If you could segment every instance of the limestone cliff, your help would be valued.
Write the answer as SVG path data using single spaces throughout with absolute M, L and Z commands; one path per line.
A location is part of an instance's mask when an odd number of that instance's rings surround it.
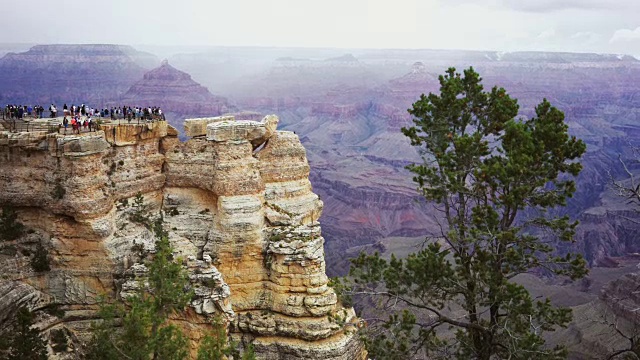
M 69 355 L 73 348 L 79 349 L 95 316 L 96 300 L 100 294 L 108 293 L 124 297 L 138 285 L 135 279 L 147 271 L 141 260 L 145 252 L 153 251 L 153 237 L 147 228 L 132 220 L 136 195 L 141 194 L 150 213 L 164 212 L 165 224 L 176 252 L 190 272 L 190 278 L 196 293 L 183 326 L 195 344 L 207 328 L 211 315 L 220 314 L 226 319 L 231 333 L 242 344 L 253 343 L 258 357 L 264 359 L 360 359 L 365 354 L 354 332 L 357 320 L 353 310 L 341 307 L 333 290 L 327 286 L 322 235 L 318 221 L 324 203 L 312 192 L 305 150 L 295 133 L 275 130 L 279 119 L 270 115 L 262 121 L 237 121 L 231 117 L 187 120 L 185 127 L 190 140 L 180 143 L 176 131 L 165 122 L 137 125 L 103 125 L 99 132 L 72 136 L 41 133 L 0 133 L 0 204 L 13 206 L 27 230 L 19 239 L 0 243 L 0 289 L 0 322 L 5 322 L 20 305 L 38 312 L 38 327 L 46 334 L 63 327 L 70 336 Z M 47 248 L 51 261 L 51 271 L 35 272 L 29 262 L 36 247 Z

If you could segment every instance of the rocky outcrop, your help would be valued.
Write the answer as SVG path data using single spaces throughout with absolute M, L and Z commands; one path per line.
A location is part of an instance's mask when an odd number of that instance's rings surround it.
M 603 290 L 600 295 L 600 300 L 606 303 L 613 312 L 619 317 L 636 324 L 640 324 L 640 314 L 637 313 L 640 306 L 640 273 L 634 273 L 632 274 L 627 274 L 616 280 L 609 283 Z
M 196 343 L 210 325 L 208 320 L 217 313 L 225 319 L 231 333 L 241 344 L 253 343 L 259 359 L 364 359 L 364 351 L 354 332 L 357 321 L 354 310 L 341 307 L 334 291 L 327 285 L 322 235 L 318 221 L 323 209 L 323 202 L 312 192 L 305 150 L 294 133 L 276 130 L 278 117 L 269 116 L 261 121 L 236 121 L 230 118 L 188 120 L 186 127 L 192 138 L 180 143 L 175 131 L 164 122 L 136 125 L 104 125 L 98 132 L 72 136 L 41 133 L 0 133 L 0 203 L 15 208 L 28 234 L 0 245 L 0 264 L 4 274 L 0 282 L 4 297 L 0 299 L 0 321 L 8 318 L 21 304 L 39 312 L 54 306 L 65 314 L 41 315 L 38 325 L 44 332 L 64 328 L 81 342 L 95 314 L 97 296 L 107 293 L 127 298 L 140 284 L 148 270 L 143 262 L 144 254 L 154 251 L 154 237 L 146 227 L 134 220 L 143 207 L 150 214 L 164 213 L 165 225 L 176 253 L 188 270 L 195 295 L 191 303 L 188 333 Z M 37 272 L 29 265 L 35 248 L 41 246 L 49 252 L 51 270 Z

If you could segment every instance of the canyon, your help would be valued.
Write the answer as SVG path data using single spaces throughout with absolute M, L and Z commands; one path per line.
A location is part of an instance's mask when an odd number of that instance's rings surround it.
M 353 50 L 351 56 L 340 59 L 318 50 L 314 58 L 308 49 L 305 58 L 279 58 L 270 63 L 270 69 L 249 75 L 240 74 L 224 95 L 234 100 L 239 108 L 260 112 L 279 112 L 284 128 L 298 133 L 309 152 L 312 182 L 327 206 L 323 219 L 332 274 L 344 274 L 349 264 L 343 256 L 350 249 L 371 245 L 386 238 L 425 236 L 434 231 L 433 209 L 421 201 L 409 173 L 404 168 L 407 164 L 421 161 L 418 153 L 400 132 L 400 128 L 413 125 L 407 110 L 420 94 L 439 91 L 438 75 L 451 65 L 460 71 L 471 65 L 482 75 L 485 88 L 500 86 L 506 88 L 510 95 L 519 99 L 521 117 L 533 116 L 534 107 L 545 98 L 564 112 L 570 131 L 588 144 L 588 152 L 583 159 L 584 169 L 577 181 L 578 191 L 565 208 L 559 210 L 582 222 L 575 245 L 559 250 L 583 253 L 593 267 L 610 256 L 620 256 L 639 251 L 634 231 L 638 228 L 624 216 L 633 207 L 620 205 L 625 201 L 613 197 L 608 186 L 611 176 L 622 179 L 625 175 L 618 161 L 619 154 L 638 173 L 630 148 L 638 145 L 638 126 L 640 99 L 640 61 L 630 56 L 561 53 L 413 50 Z M 196 67 L 201 70 L 208 65 L 204 58 L 196 65 L 180 61 L 180 56 L 173 61 L 187 71 Z
M 601 285 L 585 290 L 575 283 L 572 298 L 581 299 L 564 305 L 573 306 L 579 319 L 591 317 L 591 308 L 624 314 L 610 298 L 597 294 L 607 283 L 620 277 L 618 291 L 631 283 L 622 273 L 638 271 L 634 266 L 626 266 L 640 250 L 636 206 L 615 195 L 610 188 L 610 180 L 627 178 L 618 159 L 627 163 L 634 176 L 640 173 L 632 148 L 640 144 L 640 60 L 624 55 L 533 52 L 502 53 L 493 51 L 255 48 L 166 49 L 168 62 L 162 63 L 148 52 L 108 45 L 92 47 L 37 46 L 23 53 L 9 53 L 0 59 L 0 102 L 48 101 L 122 105 L 123 99 L 132 105 L 160 104 L 167 113 L 168 122 L 181 131 L 185 118 L 235 114 L 238 118 L 258 120 L 271 113 L 279 114 L 279 127 L 304 146 L 309 165 L 308 179 L 323 203 L 322 216 L 314 210 L 314 219 L 322 224 L 327 275 L 332 276 L 347 273 L 350 257 L 362 250 L 387 252 L 412 248 L 436 229 L 433 208 L 421 199 L 405 165 L 421 161 L 420 155 L 400 132 L 400 128 L 413 125 L 407 110 L 423 93 L 438 92 L 438 78 L 450 65 L 460 70 L 472 66 L 483 76 L 485 87 L 501 86 L 519 100 L 521 117 L 532 117 L 534 107 L 545 98 L 564 112 L 571 134 L 583 139 L 588 145 L 575 195 L 560 212 L 580 221 L 574 243 L 558 249 L 560 253 L 569 251 L 582 253 L 593 269 L 589 279 Z M 188 147 L 184 156 L 185 145 L 176 153 L 162 152 L 160 176 L 154 170 L 139 176 L 140 192 L 153 194 L 156 209 L 177 206 L 181 217 L 185 205 L 189 212 L 215 209 L 212 205 L 194 206 L 196 195 L 172 191 L 172 187 L 203 188 L 216 194 L 226 191 L 200 182 L 190 169 L 208 166 L 199 160 L 200 149 Z M 201 225 L 173 220 L 174 234 L 200 262 L 216 241 L 205 240 L 210 232 L 201 229 L 189 236 L 185 225 L 199 230 Z M 582 322 L 565 336 L 568 342 L 602 348 L 603 340 L 587 336 L 589 326 Z M 203 124 L 196 137 L 190 137 L 188 129 L 162 137 L 160 144 L 181 144 L 179 138 L 195 145 L 207 131 Z M 82 194 L 110 193 L 132 179 L 126 178 L 80 188 Z M 273 224 L 279 224 L 278 205 L 262 209 Z M 562 293 L 553 281 L 546 279 L 541 295 Z M 72 80 L 74 65 L 87 70 L 84 79 Z M 148 187 L 163 175 L 169 190 Z M 239 280 L 226 278 L 229 269 L 218 269 L 233 291 Z M 215 235 L 223 244 L 224 257 L 232 253 L 223 235 Z M 143 231 L 133 224 L 127 224 L 121 233 Z M 69 204 L 47 207 L 45 213 L 60 211 Z M 120 197 L 106 196 L 101 205 L 120 201 Z M 237 325 L 234 334 L 255 327 Z M 239 189 L 253 186 L 237 178 Z M 235 254 L 244 259 L 244 248 L 237 247 Z M 41 205 L 42 200 L 31 199 L 30 206 Z M 176 163 L 191 163 L 179 171 Z M 123 163 L 135 154 L 121 155 Z M 40 69 L 61 68 L 59 73 Z M 135 192 L 126 193 L 129 203 Z M 562 295 L 553 298 L 563 304 Z

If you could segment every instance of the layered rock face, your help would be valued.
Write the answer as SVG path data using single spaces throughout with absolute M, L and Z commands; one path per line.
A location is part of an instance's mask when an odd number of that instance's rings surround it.
M 120 101 L 122 104 L 134 106 L 160 106 L 164 111 L 179 115 L 182 120 L 186 116 L 214 116 L 229 112 L 231 108 L 226 99 L 212 95 L 209 90 L 193 80 L 190 75 L 173 67 L 165 59 L 160 66 L 144 74 L 143 78 L 131 86 Z
M 153 215 L 162 211 L 176 257 L 183 259 L 196 294 L 188 311 L 185 329 L 195 344 L 208 328 L 210 318 L 218 313 L 225 319 L 233 336 L 243 345 L 253 343 L 259 359 L 363 359 L 365 353 L 355 334 L 357 320 L 353 310 L 341 306 L 334 291 L 327 286 L 322 235 L 318 221 L 324 205 L 312 191 L 305 150 L 294 133 L 276 130 L 278 117 L 269 116 L 261 121 L 237 121 L 230 117 L 187 120 L 186 133 L 193 137 L 186 142 L 179 142 L 176 131 L 164 122 L 140 125 L 104 125 L 100 131 L 79 136 L 38 133 L 0 133 L 0 158 L 3 168 L 0 178 L 0 203 L 16 209 L 19 221 L 28 229 L 21 238 L 1 244 L 0 255 L 1 278 L 0 321 L 6 321 L 20 305 L 38 311 L 38 326 L 45 334 L 64 327 L 79 347 L 95 314 L 97 296 L 107 293 L 125 298 L 140 284 L 134 279 L 145 276 L 144 254 L 154 250 L 154 238 L 147 228 L 135 220 L 135 214 L 143 208 Z M 47 248 L 51 261 L 51 271 L 35 272 L 30 265 L 34 247 Z M 43 311 L 54 307 L 65 312 L 51 315 Z
M 9 53 L 0 59 L 0 97 L 4 103 L 29 104 L 39 103 L 46 108 L 51 103 L 55 103 L 61 108 L 63 103 L 89 104 L 93 106 L 102 106 L 106 100 L 118 99 L 137 80 L 141 78 L 145 71 L 158 63 L 157 58 L 150 54 L 138 51 L 129 46 L 113 45 L 38 45 L 25 52 L 17 53 Z

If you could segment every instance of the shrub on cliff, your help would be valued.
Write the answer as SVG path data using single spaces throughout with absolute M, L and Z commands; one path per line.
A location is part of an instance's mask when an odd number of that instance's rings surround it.
M 403 359 L 422 357 L 454 357 L 466 359 L 558 359 L 566 356 L 566 349 L 545 347 L 542 333 L 568 324 L 571 319 L 571 309 L 553 307 L 548 299 L 535 301 L 526 289 L 512 280 L 517 275 L 539 269 L 574 279 L 586 275 L 586 262 L 578 255 L 557 256 L 549 240 L 552 236 L 558 241 L 571 243 L 577 224 L 566 217 L 554 216 L 551 210 L 564 204 L 576 189 L 573 179 L 582 168 L 578 161 L 587 148 L 582 141 L 568 135 L 563 113 L 545 99 L 535 109 L 535 118 L 517 120 L 519 106 L 502 88 L 494 87 L 488 92 L 483 89 L 480 76 L 471 68 L 459 74 L 452 67 L 440 79 L 440 94 L 422 95 L 409 111 L 414 118 L 414 126 L 401 130 L 420 151 L 425 162 L 408 166 L 421 194 L 437 208 L 440 228 L 424 249 L 401 260 L 393 256 L 389 262 L 378 255 L 361 254 L 353 260 L 349 278 L 341 282 L 345 294 L 364 294 L 388 299 L 386 310 L 397 310 L 388 320 L 369 324 L 366 341 L 370 353 L 374 358 Z
M 139 223 L 149 227 L 151 226 L 151 221 L 149 213 L 149 206 L 144 203 L 144 197 L 142 193 L 138 192 L 135 197 L 132 205 L 132 209 L 130 213 L 129 217 L 131 221 Z
M 47 249 L 39 242 L 32 257 L 30 263 L 35 272 L 43 272 L 51 270 L 50 264 L 50 260 Z
M 99 314 L 103 320 L 101 324 L 95 326 L 93 339 L 89 349 L 88 359 L 110 359 L 123 357 L 133 359 L 185 359 L 188 353 L 188 341 L 180 329 L 168 321 L 170 316 L 185 309 L 193 294 L 188 289 L 189 282 L 186 272 L 173 258 L 173 250 L 169 242 L 167 233 L 163 229 L 160 222 L 154 226 L 157 238 L 155 255 L 149 263 L 148 286 L 140 282 L 139 291 L 132 297 L 127 299 L 127 305 L 102 303 Z M 114 332 L 119 318 L 122 326 Z
M 220 360 L 231 357 L 237 352 L 235 344 L 232 342 L 227 341 L 227 334 L 220 317 L 214 318 L 212 330 L 204 337 L 200 344 L 197 355 L 197 360 Z M 232 358 L 238 358 L 237 355 Z
M 13 208 L 9 206 L 3 206 L 2 210 L 2 214 L 0 216 L 0 240 L 11 241 L 16 239 L 22 235 L 24 231 L 24 225 L 17 221 L 17 214 Z
M 184 311 L 194 294 L 189 288 L 188 272 L 173 258 L 173 249 L 169 241 L 167 232 L 163 229 L 161 217 L 152 225 L 156 236 L 156 251 L 152 259 L 147 265 L 149 271 L 145 281 L 140 281 L 138 291 L 134 296 L 126 299 L 127 304 L 102 302 L 98 314 L 102 321 L 93 326 L 93 338 L 88 349 L 87 359 L 94 360 L 130 359 L 143 360 L 153 359 L 172 360 L 188 359 L 189 341 L 180 328 L 169 321 L 170 317 Z M 219 353 L 239 359 L 239 355 L 232 344 L 227 343 L 226 332 L 221 323 L 214 323 L 214 328 L 211 334 L 207 335 L 201 345 L 198 353 L 207 356 Z M 217 357 L 206 357 L 211 360 Z
M 46 346 L 44 341 L 41 337 L 39 331 L 33 327 L 34 314 L 24 307 L 21 307 L 16 314 L 16 325 L 9 333 L 4 336 L 0 345 L 0 349 L 5 351 L 5 355 L 1 358 L 9 360 L 47 360 L 47 355 Z

